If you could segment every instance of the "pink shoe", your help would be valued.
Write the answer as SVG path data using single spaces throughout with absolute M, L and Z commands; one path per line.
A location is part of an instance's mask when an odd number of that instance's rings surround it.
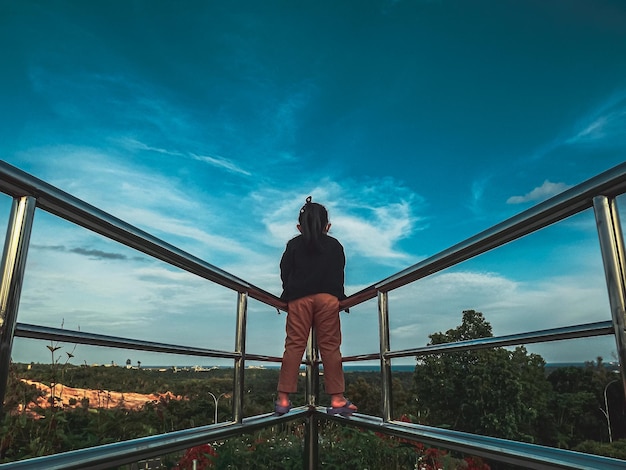
M 275 402 L 275 415 L 279 416 L 283 415 L 287 413 L 291 410 L 292 406 L 291 402 L 288 403 L 290 404 L 286 406 L 282 406 Z
M 343 406 L 339 407 L 332 407 L 332 406 L 327 408 L 327 413 L 331 415 L 340 415 L 344 417 L 348 417 L 352 415 L 357 410 L 349 406 L 353 404 L 348 400 Z

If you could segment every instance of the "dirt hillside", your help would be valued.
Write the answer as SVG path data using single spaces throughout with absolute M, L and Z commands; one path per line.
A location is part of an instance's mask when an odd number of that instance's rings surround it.
M 144 394 L 128 392 L 124 393 L 112 391 L 86 389 L 69 387 L 59 383 L 53 386 L 56 405 L 66 407 L 80 407 L 85 399 L 87 399 L 89 408 L 111 408 L 120 407 L 131 410 L 136 410 L 141 408 L 148 402 L 157 402 L 162 399 L 171 400 L 179 400 L 183 397 L 173 395 L 170 391 L 163 394 Z M 26 383 L 35 386 L 46 394 L 39 398 L 36 405 L 31 403 L 30 409 L 36 406 L 45 407 L 50 406 L 50 402 L 49 397 L 51 393 L 51 388 L 43 383 L 22 379 Z

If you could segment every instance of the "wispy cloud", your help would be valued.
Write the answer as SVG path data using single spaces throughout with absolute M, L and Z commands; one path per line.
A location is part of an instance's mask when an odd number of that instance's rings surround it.
M 134 138 L 126 137 L 115 140 L 125 148 L 132 151 L 144 151 L 157 153 L 176 157 L 180 157 L 202 162 L 227 171 L 233 173 L 247 176 L 251 176 L 251 173 L 243 168 L 234 161 L 219 155 L 198 155 L 192 152 L 185 152 L 152 146 Z
M 494 335 L 503 335 L 535 330 L 560 327 L 587 322 L 607 320 L 610 316 L 601 269 L 596 271 L 567 275 L 529 282 L 521 282 L 497 272 L 458 271 L 439 274 L 415 283 L 392 293 L 390 297 L 390 309 L 394 314 L 391 318 L 391 340 L 393 349 L 406 349 L 427 345 L 429 334 L 454 328 L 461 322 L 461 311 L 471 309 L 481 311 L 494 328 Z M 546 359 L 550 361 L 591 360 L 598 350 L 572 350 L 571 343 L 552 346 Z M 602 355 L 609 358 L 614 346 L 608 340 Z M 353 348 L 357 347 L 346 334 L 346 341 Z
M 146 144 L 136 139 L 128 137 L 124 137 L 117 140 L 123 147 L 133 151 L 137 150 L 154 152 L 168 155 L 177 156 L 184 156 L 184 154 L 180 152 L 170 150 L 163 148 L 154 147 Z
M 63 119 L 80 121 L 82 126 L 87 107 L 96 107 L 95 103 L 90 105 L 106 89 L 109 97 L 105 102 L 99 101 L 97 105 L 98 113 L 97 118 L 92 117 L 89 122 L 92 131 L 103 133 L 100 129 L 107 128 L 106 134 L 116 136 L 110 139 L 123 149 L 135 152 L 150 152 L 175 157 L 199 161 L 233 174 L 251 176 L 250 172 L 234 159 L 218 155 L 212 151 L 205 153 L 202 149 L 205 144 L 205 139 L 200 142 L 190 137 L 198 130 L 197 117 L 192 117 L 188 108 L 182 108 L 166 90 L 159 88 L 135 75 L 109 75 L 88 71 L 77 71 L 70 75 L 64 75 L 55 70 L 39 65 L 31 67 L 29 76 L 34 90 L 40 93 L 49 104 Z
M 586 149 L 594 148 L 603 149 L 626 149 L 626 89 L 613 94 L 591 111 L 584 113 L 566 130 L 541 146 L 528 158 L 532 160 L 541 160 L 557 152 L 564 150 L 568 151 L 573 148 Z
M 255 251 L 246 247 L 239 234 L 231 228 L 238 213 L 225 209 L 239 202 L 230 200 L 229 195 L 203 194 L 200 198 L 198 192 L 190 193 L 185 181 L 163 174 L 157 169 L 149 169 L 95 149 L 63 146 L 32 150 L 32 158 L 39 166 L 44 165 L 48 181 L 57 186 L 123 220 L 199 257 L 211 257 L 214 264 L 232 256 L 247 257 Z M 43 153 L 49 157 L 43 162 L 37 157 Z
M 564 183 L 554 183 L 546 179 L 542 185 L 521 196 L 512 196 L 507 199 L 507 204 L 519 204 L 529 202 L 534 202 L 541 201 L 560 193 L 571 187 L 571 186 Z
M 62 245 L 46 245 L 32 244 L 33 249 L 72 253 L 88 257 L 93 259 L 110 260 L 127 260 L 131 258 L 121 253 L 109 252 L 92 248 L 78 247 L 68 248 Z M 141 260 L 142 258 L 136 256 L 135 260 Z
M 302 189 L 278 191 L 269 187 L 255 192 L 253 196 L 259 207 L 271 206 L 273 210 L 262 216 L 267 232 L 282 245 L 289 238 L 296 235 L 295 226 L 297 222 L 298 212 L 306 197 L 312 195 L 314 201 L 318 201 L 327 207 L 332 225 L 330 232 L 344 243 L 346 250 L 359 257 L 365 257 L 379 261 L 403 265 L 414 260 L 412 256 L 398 249 L 398 242 L 425 228 L 426 224 L 424 217 L 419 214 L 415 207 L 423 208 L 422 198 L 397 182 L 386 179 L 381 180 L 355 181 L 344 180 L 340 183 L 326 180 L 320 184 L 312 185 L 307 191 Z
M 574 145 L 592 145 L 613 146 L 626 147 L 626 90 L 612 96 L 599 106 L 598 109 L 583 118 L 578 125 L 578 129 L 573 136 L 566 140 L 565 144 Z
M 467 205 L 469 209 L 474 215 L 476 217 L 481 217 L 484 215 L 483 204 L 485 189 L 488 186 L 490 177 L 485 175 L 471 182 L 471 196 L 468 200 Z
M 216 167 L 224 169 L 233 173 L 243 174 L 250 177 L 251 173 L 243 169 L 232 161 L 223 157 L 219 156 L 198 155 L 190 154 L 193 159 L 206 163 Z

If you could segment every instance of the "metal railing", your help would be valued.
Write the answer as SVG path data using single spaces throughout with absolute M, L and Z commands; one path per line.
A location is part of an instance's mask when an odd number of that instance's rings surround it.
M 243 419 L 243 389 L 246 360 L 280 362 L 281 358 L 248 353 L 246 347 L 247 300 L 252 298 L 280 310 L 287 307 L 279 298 L 191 255 L 44 182 L 4 162 L 0 162 L 0 190 L 13 198 L 2 260 L 2 278 L 0 286 L 0 399 L 5 395 L 13 338 L 20 337 L 167 353 L 232 359 L 234 363 L 233 421 L 6 464 L 0 468 L 42 468 L 53 469 L 106 468 L 185 449 L 206 442 L 235 436 L 283 422 L 304 418 L 306 425 L 305 450 L 306 466 L 311 469 L 317 468 L 318 420 L 336 420 L 317 407 L 319 383 L 317 354 L 313 334 L 310 339 L 305 362 L 307 370 L 307 405 L 280 417 L 269 414 Z M 350 420 L 340 419 L 341 424 L 353 426 L 531 468 L 624 468 L 624 461 L 529 444 L 394 421 L 391 387 L 391 361 L 395 358 L 604 335 L 614 335 L 622 373 L 622 384 L 626 385 L 624 370 L 626 363 L 624 263 L 624 244 L 615 198 L 626 191 L 626 164 L 622 164 L 444 251 L 354 294 L 341 303 L 341 308 L 348 308 L 378 297 L 379 351 L 345 358 L 345 362 L 380 359 L 382 386 L 382 418 L 356 414 Z M 167 263 L 237 292 L 235 347 L 233 351 L 223 351 L 168 344 L 17 323 L 20 296 L 35 209 L 40 209 Z M 594 210 L 605 272 L 612 319 L 606 321 L 503 336 L 396 351 L 390 350 L 388 293 L 571 216 L 589 208 Z

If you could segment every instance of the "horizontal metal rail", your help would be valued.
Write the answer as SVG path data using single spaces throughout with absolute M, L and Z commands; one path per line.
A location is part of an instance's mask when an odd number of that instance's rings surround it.
M 404 357 L 429 355 L 434 354 L 500 347 L 573 339 L 614 334 L 614 330 L 611 320 L 585 324 L 507 335 L 496 337 L 489 337 L 463 341 L 430 345 L 416 348 L 387 352 L 384 356 L 389 359 Z M 350 362 L 380 359 L 380 353 L 372 353 L 368 354 L 344 357 L 343 362 Z
M 216 350 L 133 339 L 91 333 L 23 323 L 17 323 L 14 335 L 18 337 L 41 340 L 58 341 L 95 346 L 154 352 L 189 356 L 223 358 L 230 359 L 240 359 L 242 355 L 236 352 Z M 278 363 L 282 361 L 282 357 L 246 353 L 245 357 L 247 361 L 271 362 Z
M 560 468 L 594 470 L 623 470 L 625 466 L 625 461 L 616 459 L 555 448 L 491 437 L 397 421 L 389 421 L 385 422 L 381 419 L 355 413 L 348 419 L 341 417 L 332 416 L 318 410 L 318 416 L 347 425 L 367 429 L 385 434 L 447 449 L 519 466 L 523 468 L 536 469 L 551 469 Z
M 196 428 L 1 465 L 0 468 L 64 468 L 106 468 L 185 449 L 208 441 L 232 437 L 294 419 L 321 417 L 395 436 L 439 446 L 529 468 L 595 468 L 611 469 L 624 467 L 623 461 L 511 441 L 355 414 L 351 419 L 335 418 L 312 408 L 299 408 L 284 416 L 263 415 L 234 422 Z M 124 245 L 278 309 L 286 310 L 286 304 L 277 297 L 181 250 L 0 160 L 0 190 L 16 198 L 27 196 L 35 197 L 37 207 Z M 352 295 L 340 303 L 342 309 L 348 308 L 457 264 L 592 207 L 595 196 L 614 197 L 626 191 L 626 162 L 427 259 Z M 345 357 L 344 362 L 415 356 L 613 334 L 613 322 L 597 322 L 582 325 L 423 347 L 405 350 Z M 176 354 L 277 362 L 282 358 L 167 344 L 22 324 L 17 323 L 14 335 L 28 338 L 57 340 L 84 344 Z
M 14 197 L 35 196 L 37 207 L 94 232 L 196 275 L 238 292 L 247 292 L 248 296 L 278 309 L 286 310 L 286 304 L 276 296 L 253 285 L 192 255 L 77 198 L 3 161 L 0 161 L 0 191 Z
M 610 320 L 600 322 L 542 330 L 533 332 L 514 334 L 497 337 L 490 337 L 447 343 L 438 344 L 398 351 L 391 351 L 384 356 L 390 358 L 430 355 L 432 354 L 458 352 L 479 349 L 484 349 L 542 342 L 547 342 L 614 334 L 612 322 Z
M 385 422 L 381 419 L 356 413 L 349 418 L 338 417 L 327 414 L 324 408 L 299 407 L 282 416 L 276 416 L 272 413 L 244 419 L 241 423 L 231 422 L 205 426 L 62 453 L 0 465 L 0 469 L 25 470 L 37 470 L 44 468 L 51 470 L 71 470 L 89 468 L 95 470 L 106 469 L 183 450 L 198 445 L 234 437 L 283 423 L 304 419 L 323 419 L 425 444 L 501 462 L 517 465 L 531 469 L 550 469 L 561 468 L 595 470 L 616 470 L 624 468 L 624 461 L 615 459 L 526 443 L 396 421 Z
M 91 333 L 29 324 L 17 323 L 15 331 L 15 336 L 33 339 L 56 341 L 62 341 L 72 343 L 135 350 L 192 356 L 237 359 L 242 356 L 234 352 L 213 350 L 209 349 L 177 345 L 141 340 L 117 337 Z
M 380 360 L 380 353 L 378 352 L 376 353 L 372 353 L 359 355 L 349 356 L 344 356 L 342 360 L 344 361 L 342 362 L 356 362 L 372 360 Z
M 351 307 L 376 297 L 379 291 L 387 292 L 428 276 L 519 238 L 585 210 L 593 207 L 593 198 L 599 195 L 614 197 L 626 192 L 626 163 L 623 163 L 562 193 L 476 235 L 379 282 L 351 295 L 340 303 L 342 309 Z

